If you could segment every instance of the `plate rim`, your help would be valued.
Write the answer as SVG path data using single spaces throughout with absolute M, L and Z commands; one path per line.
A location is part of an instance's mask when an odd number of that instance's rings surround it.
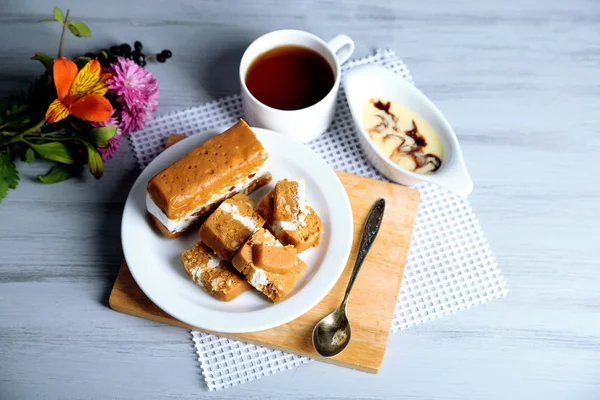
M 296 309 L 288 310 L 279 317 L 272 316 L 274 307 L 296 299 L 318 275 L 327 260 L 328 249 L 326 249 L 324 258 L 320 268 L 315 271 L 310 281 L 291 298 L 262 310 L 249 311 L 242 314 L 265 314 L 271 318 L 267 321 L 263 321 L 241 324 L 221 323 L 211 320 L 206 324 L 202 321 L 191 320 L 186 316 L 186 312 L 177 309 L 181 307 L 165 302 L 153 293 L 153 289 L 147 286 L 139 268 L 129 262 L 135 259 L 127 243 L 127 220 L 130 212 L 137 212 L 135 195 L 141 185 L 152 177 L 147 172 L 152 163 L 168 157 L 182 148 L 189 147 L 190 151 L 202 143 L 192 145 L 190 139 L 200 136 L 209 137 L 222 133 L 225 129 L 213 129 L 189 136 L 166 149 L 156 156 L 142 171 L 131 188 L 124 206 L 121 224 L 121 242 L 125 260 L 134 279 L 144 294 L 158 307 L 173 317 L 187 324 L 202 330 L 225 333 L 248 333 L 268 329 L 288 323 L 314 308 L 333 288 L 342 274 L 349 258 L 353 242 L 353 234 L 354 230 L 353 213 L 348 195 L 340 179 L 335 172 L 322 158 L 306 145 L 297 142 L 280 133 L 262 128 L 250 127 L 259 136 L 271 136 L 284 141 L 294 146 L 303 148 L 303 152 L 308 152 L 312 158 L 311 162 L 319 164 L 328 173 L 327 183 L 337 186 L 336 191 L 340 191 L 345 195 L 341 198 L 336 198 L 335 202 L 328 201 L 328 196 L 323 196 L 331 207 L 335 207 L 344 217 L 342 223 L 346 225 L 341 231 L 345 238 L 336 237 L 335 241 L 343 240 L 339 252 L 342 256 L 335 270 L 329 269 L 328 278 L 325 283 L 315 283 L 313 289 L 320 289 L 312 296 L 302 296 L 297 302 Z M 227 311 L 220 311 L 208 310 L 212 313 L 227 315 Z

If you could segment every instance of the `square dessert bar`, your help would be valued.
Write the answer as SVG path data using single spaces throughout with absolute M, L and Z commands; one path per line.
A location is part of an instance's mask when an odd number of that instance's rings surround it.
M 182 254 L 181 259 L 186 270 L 192 280 L 215 298 L 222 301 L 231 301 L 246 291 L 250 289 L 250 286 L 244 277 L 239 274 L 231 265 L 231 263 L 222 259 L 215 254 L 207 247 L 200 242 L 193 247 Z
M 238 194 L 223 202 L 219 206 L 207 219 L 200 228 L 199 235 L 202 241 L 223 259 L 230 260 L 248 238 L 262 228 L 265 222 L 261 215 L 255 211 L 255 204 L 243 194 Z
M 258 210 L 278 239 L 285 245 L 293 245 L 299 253 L 319 244 L 320 236 L 323 232 L 323 223 L 313 208 L 306 203 L 305 196 L 305 180 L 290 180 L 284 179 L 276 183 L 275 189 L 265 196 L 259 205 Z
M 296 263 L 297 254 L 296 249 L 292 246 L 284 246 L 273 245 L 271 246 L 263 243 L 253 245 L 252 249 L 253 263 L 255 266 L 262 269 L 280 274 L 286 274 L 290 272 Z
M 147 210 L 155 224 L 163 234 L 169 238 L 176 238 L 215 209 L 220 202 L 238 193 L 248 194 L 270 182 L 272 178 L 267 169 L 268 154 L 261 142 L 245 122 L 241 120 L 223 133 L 210 139 L 150 179 L 147 186 L 146 201 Z
M 307 268 L 306 264 L 296 256 L 295 264 L 287 274 L 280 274 L 259 268 L 253 263 L 253 247 L 257 245 L 264 244 L 271 246 L 283 246 L 268 230 L 261 229 L 248 239 L 248 240 L 236 254 L 232 261 L 233 266 L 240 272 L 245 275 L 250 285 L 259 290 L 276 303 L 285 298 L 304 274 Z

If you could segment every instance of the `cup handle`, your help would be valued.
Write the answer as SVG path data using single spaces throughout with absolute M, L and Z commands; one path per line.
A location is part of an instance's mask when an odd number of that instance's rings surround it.
M 328 42 L 328 46 L 338 59 L 340 64 L 342 64 L 348 60 L 351 56 L 354 50 L 355 45 L 352 39 L 348 35 L 342 34 L 335 37 Z

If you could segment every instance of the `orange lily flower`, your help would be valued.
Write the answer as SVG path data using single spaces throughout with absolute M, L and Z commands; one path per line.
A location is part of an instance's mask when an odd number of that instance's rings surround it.
M 105 82 L 112 75 L 103 72 L 98 60 L 90 60 L 79 72 L 74 61 L 61 57 L 54 60 L 53 72 L 55 85 L 58 98 L 51 103 L 46 113 L 46 120 L 49 124 L 60 121 L 68 116 L 73 115 L 83 120 L 95 122 L 104 122 L 109 118 L 113 110 L 111 103 L 104 96 L 108 89 Z

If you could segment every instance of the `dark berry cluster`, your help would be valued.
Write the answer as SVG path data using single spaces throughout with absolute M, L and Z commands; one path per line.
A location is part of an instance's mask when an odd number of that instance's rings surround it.
M 172 53 L 171 50 L 165 49 L 161 53 L 146 55 L 142 53 L 143 47 L 142 43 L 139 41 L 135 41 L 133 48 L 133 52 L 130 45 L 126 43 L 116 46 L 118 45 L 111 46 L 108 50 L 104 49 L 96 53 L 86 53 L 85 56 L 92 58 L 97 58 L 104 67 L 116 61 L 117 57 L 125 57 L 130 59 L 142 67 L 146 66 L 147 61 L 145 60 L 153 58 L 160 63 L 164 63 L 167 59 L 172 57 Z

